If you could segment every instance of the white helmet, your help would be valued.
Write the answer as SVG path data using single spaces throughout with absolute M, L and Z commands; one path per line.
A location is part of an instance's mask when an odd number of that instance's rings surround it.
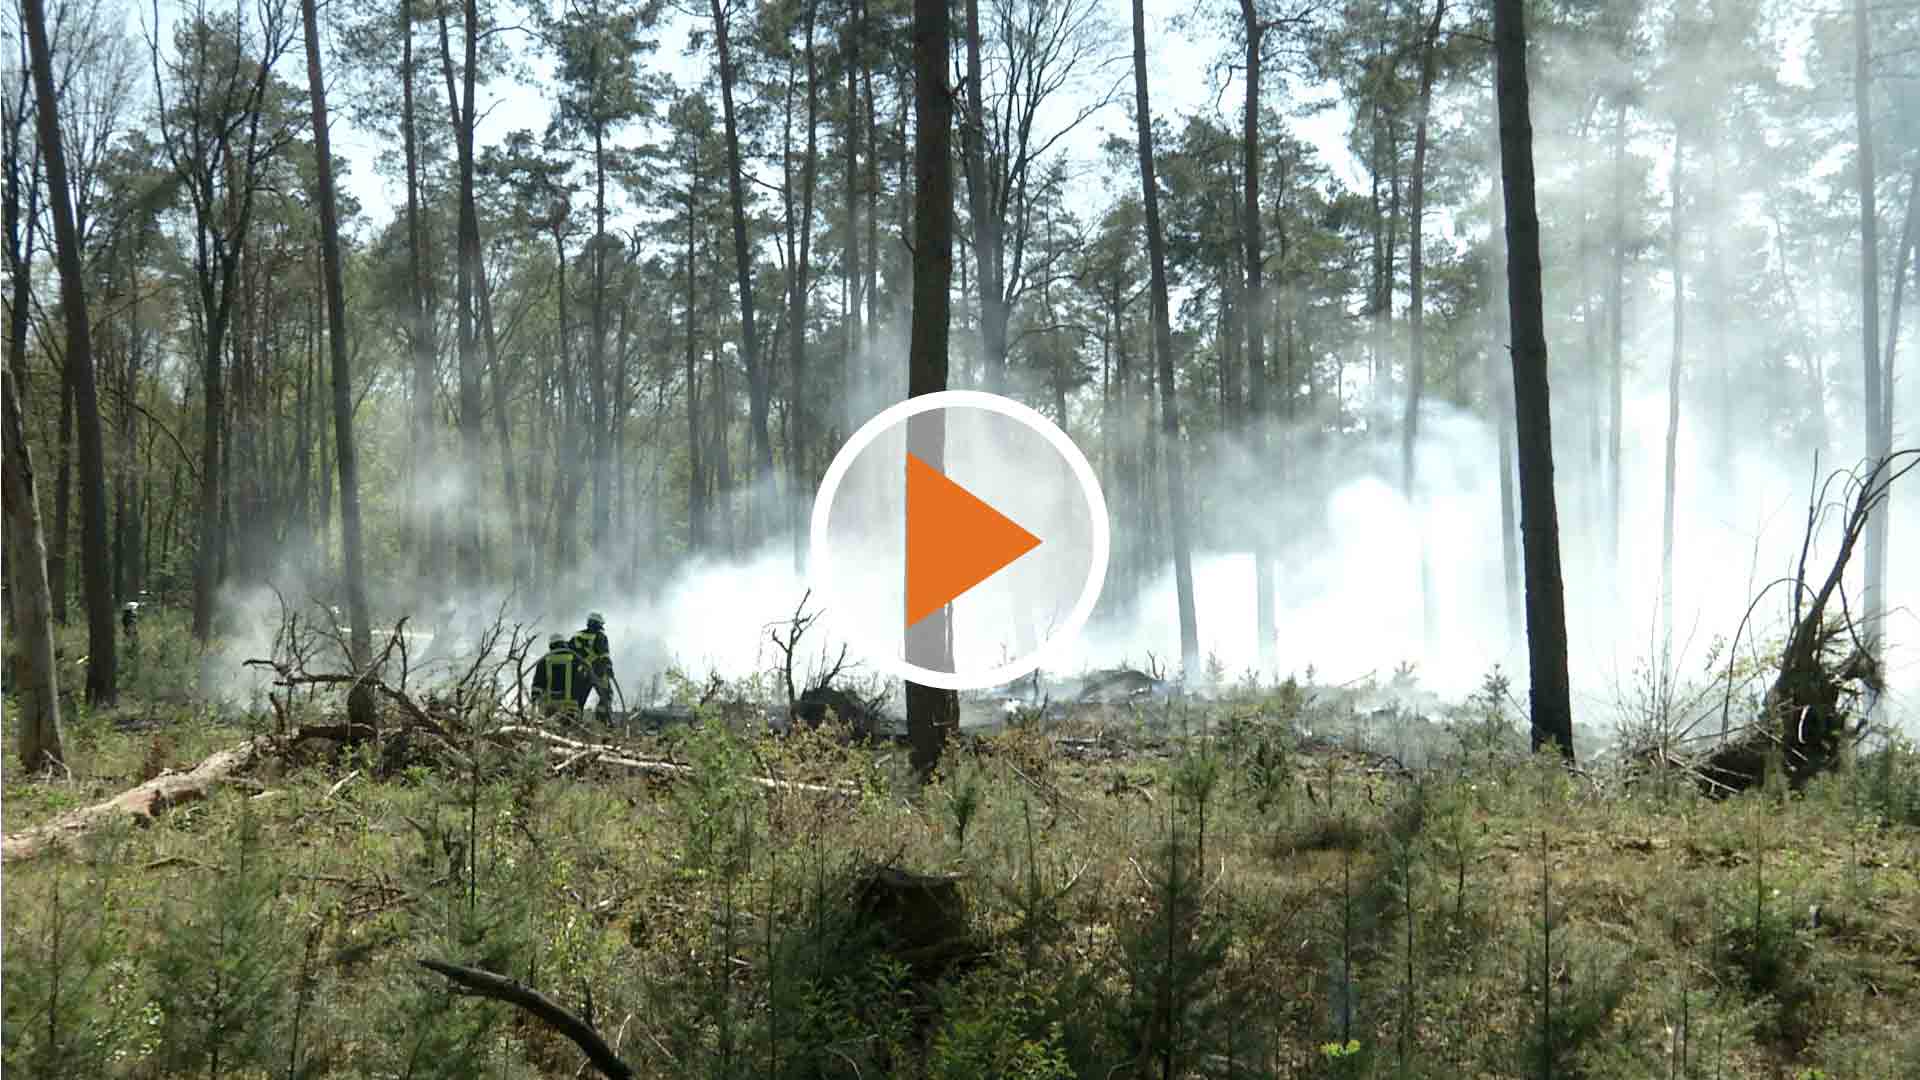
M 603 627 L 605 621 L 603 613 L 597 612 L 589 612 L 586 620 L 588 628 L 595 629 Z

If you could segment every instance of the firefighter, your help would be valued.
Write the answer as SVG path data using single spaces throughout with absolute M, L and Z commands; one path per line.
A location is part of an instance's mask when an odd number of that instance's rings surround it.
M 587 617 L 585 628 L 575 633 L 571 640 L 573 650 L 580 656 L 590 675 L 592 687 L 597 695 L 596 717 L 603 723 L 612 725 L 612 694 L 615 679 L 611 662 L 609 640 L 604 628 L 604 616 L 598 612 L 591 612 Z M 580 700 L 584 709 L 585 697 L 583 693 Z
M 532 696 L 542 707 L 545 715 L 575 720 L 581 715 L 590 685 L 590 676 L 583 660 L 564 635 L 550 635 L 548 652 L 536 662 L 531 681 Z
M 129 664 L 128 675 L 138 675 L 140 660 L 140 645 L 138 631 L 138 610 L 141 604 L 137 601 L 128 601 L 123 605 L 121 622 L 125 639 Z

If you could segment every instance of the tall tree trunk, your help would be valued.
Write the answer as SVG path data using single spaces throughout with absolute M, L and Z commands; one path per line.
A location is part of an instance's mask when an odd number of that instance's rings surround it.
M 1055 398 L 1054 405 L 1058 424 L 1063 432 L 1070 432 L 1068 409 L 1069 376 L 1067 365 L 1069 358 L 1065 350 L 1058 347 L 1056 343 L 1049 351 L 1052 356 L 1052 376 Z M 1058 321 L 1051 292 L 1051 272 L 1041 278 L 1041 308 L 1045 322 L 1050 325 Z M 1045 218 L 1046 240 L 1049 252 L 1057 251 L 1054 215 L 1049 207 Z
M 1391 411 L 1391 395 L 1388 391 L 1391 375 L 1391 326 L 1402 203 L 1401 164 L 1398 137 L 1398 104 L 1388 110 L 1385 117 L 1389 194 L 1385 225 L 1385 257 L 1382 308 L 1382 374 L 1379 386 L 1375 387 L 1369 407 L 1378 415 L 1382 439 L 1387 434 Z
M 845 199 L 846 237 L 844 247 L 845 291 L 845 350 L 843 360 L 842 418 L 845 432 L 851 434 L 861 422 L 861 404 L 854 390 L 865 382 L 860 351 L 863 345 L 862 308 L 864 279 L 861 257 L 859 172 L 859 147 L 862 122 L 858 84 L 858 58 L 864 51 L 864 18 L 857 5 L 850 5 L 846 36 L 842 49 L 846 56 Z
M 792 283 L 789 320 L 790 364 L 790 471 L 793 483 L 788 500 L 794 535 L 794 564 L 796 573 L 804 573 L 808 533 L 800 517 L 807 487 L 807 456 L 810 443 L 808 393 L 806 377 L 806 333 L 808 314 L 813 207 L 815 199 L 819 102 L 815 37 L 817 0 L 808 0 L 805 11 L 805 58 L 807 70 L 807 132 L 805 156 L 802 167 L 802 206 L 796 226 L 798 251 L 791 267 Z
M 566 566 L 575 558 L 575 523 L 579 490 L 577 462 L 579 458 L 575 373 L 571 352 L 573 330 L 567 275 L 567 258 L 563 220 L 556 217 L 552 230 L 556 254 L 556 304 L 558 329 L 557 402 L 556 413 L 558 430 L 555 439 L 555 467 L 551 503 L 557 510 L 553 539 L 555 560 Z
M 738 555 L 738 530 L 733 504 L 734 475 L 731 464 L 730 437 L 731 407 L 724 356 L 716 348 L 712 363 L 713 374 L 708 399 L 713 405 L 711 452 L 707 455 L 713 491 L 709 501 L 719 549 L 728 559 Z M 716 310 L 714 322 L 718 324 Z
M 52 531 L 49 544 L 48 574 L 52 597 L 54 617 L 64 627 L 68 622 L 68 602 L 71 591 L 68 572 L 71 531 L 72 479 L 74 459 L 74 395 L 70 369 L 63 358 L 59 371 L 61 382 L 61 407 L 57 438 L 60 456 L 56 471 Z
M 82 579 L 88 619 L 89 654 L 87 688 L 88 701 L 105 707 L 116 700 L 116 628 L 112 605 L 112 587 L 102 429 L 91 346 L 80 235 L 76 227 L 61 138 L 58 107 L 43 0 L 23 0 L 38 106 L 37 118 L 53 220 L 67 334 L 65 364 L 74 392 L 78 426 L 82 522 Z
M 880 146 L 878 137 L 879 123 L 873 85 L 874 48 L 862 49 L 861 65 L 867 156 L 863 189 L 866 204 L 865 227 L 867 238 L 867 257 L 864 263 L 866 282 L 863 290 L 867 303 L 866 328 L 870 344 L 878 341 L 881 303 L 878 285 L 880 254 L 879 210 L 880 206 Z M 867 40 L 869 10 L 866 0 L 855 0 L 859 8 L 863 42 Z
M 361 522 L 354 434 L 351 368 L 347 348 L 342 263 L 317 19 L 316 0 L 301 0 L 315 148 L 322 251 L 323 281 L 327 310 L 327 334 L 331 355 L 332 393 L 341 502 L 343 564 L 352 659 L 356 669 L 364 668 L 371 659 L 370 620 L 364 576 Z
M 170 481 L 166 506 L 166 516 L 161 532 L 161 549 L 157 565 L 150 559 L 149 564 L 171 568 L 171 555 L 179 540 L 177 524 L 179 507 L 182 501 L 180 493 L 183 468 L 183 463 L 177 459 L 170 473 Z M 170 581 L 174 576 L 169 572 Z
M 317 305 L 309 298 L 306 321 L 308 333 L 304 344 L 298 398 L 295 467 L 299 477 L 299 530 L 301 542 L 317 555 L 324 540 L 313 529 L 312 491 L 313 477 L 312 437 L 316 418 L 313 414 L 318 407 L 317 341 Z M 319 566 L 310 566 L 310 572 L 319 572 Z
M 1436 0 L 1434 12 L 1423 40 L 1410 204 L 1410 301 L 1408 320 L 1410 350 L 1407 395 L 1402 427 L 1402 466 L 1403 494 L 1411 510 L 1419 505 L 1415 494 L 1415 469 L 1419 411 L 1425 378 L 1424 325 L 1424 273 L 1423 252 L 1426 161 L 1430 105 L 1435 74 L 1437 41 L 1445 9 L 1445 0 Z M 1432 641 L 1434 617 L 1427 546 L 1416 528 L 1414 538 L 1418 553 L 1423 641 Z
M 1709 177 L 1700 194 L 1705 199 L 1705 212 L 1695 216 L 1704 223 L 1703 246 L 1704 325 L 1709 353 L 1714 357 L 1715 398 L 1714 455 L 1719 462 L 1731 463 L 1734 447 L 1734 354 L 1737 346 L 1730 343 L 1726 325 L 1732 309 L 1724 235 L 1733 226 L 1728 220 L 1722 145 L 1727 132 L 1716 103 L 1703 110 L 1702 119 L 1710 125 L 1700 142 L 1708 153 Z M 1716 41 L 1721 33 L 1720 21 L 1726 4 L 1713 3 L 1708 41 Z
M 0 373 L 0 397 L 4 398 L 4 438 L 0 455 L 4 460 L 4 538 L 11 556 L 5 559 L 10 607 L 8 625 L 10 671 L 8 682 L 17 702 L 17 755 L 23 771 L 31 775 L 64 761 L 52 617 L 45 556 L 31 457 L 14 378 L 12 357 Z
M 943 391 L 947 388 L 953 247 L 952 104 L 949 82 L 950 28 L 946 0 L 913 0 L 912 51 L 915 72 L 914 101 L 917 135 L 914 144 L 914 217 L 913 298 L 908 379 L 910 397 Z M 922 780 L 930 779 L 959 720 L 957 691 L 907 682 L 906 705 L 913 768 Z M 950 604 L 907 628 L 904 637 L 908 662 L 934 670 L 952 670 L 952 629 Z M 936 470 L 944 466 L 944 415 L 936 409 L 908 419 L 908 446 Z
M 907 321 L 911 322 L 911 253 L 905 240 L 913 231 L 914 192 L 909 181 L 913 174 L 914 162 L 914 145 L 908 137 L 907 119 L 911 103 L 907 94 L 896 94 L 899 99 L 895 111 L 893 137 L 899 148 L 895 202 L 898 214 L 899 272 L 890 278 L 887 311 L 897 319 L 904 308 Z
M 1145 525 L 1139 572 L 1141 582 L 1149 580 L 1158 566 L 1172 558 L 1171 546 L 1167 542 L 1167 529 L 1160 528 L 1159 513 L 1167 508 L 1161 497 L 1164 490 L 1161 448 L 1162 435 L 1155 419 L 1159 399 L 1152 321 L 1149 315 L 1146 352 L 1143 357 L 1141 406 L 1139 420 L 1144 450 L 1140 466 L 1136 471 L 1136 506 Z
M 31 86 L 24 80 L 15 101 L 6 109 L 4 139 L 4 189 L 0 196 L 0 231 L 4 231 L 6 269 L 11 285 L 8 310 L 6 363 L 10 369 L 25 372 L 27 344 L 31 327 L 32 292 L 31 271 L 38 214 L 34 166 L 27 157 L 30 141 L 22 137 Z M 17 391 L 26 393 L 24 384 Z
M 315 535 L 320 538 L 324 548 L 325 538 L 332 528 L 334 485 L 331 472 L 324 467 L 324 463 L 332 459 L 333 444 L 329 426 L 323 423 L 319 427 L 319 438 L 318 456 L 323 465 L 316 477 L 319 494 L 319 509 Z
M 509 404 L 508 375 L 511 365 L 504 362 L 499 352 L 501 341 L 496 331 L 491 306 L 491 290 L 483 259 L 476 263 L 477 294 L 480 330 L 486 357 L 496 438 L 501 456 L 504 507 L 508 547 L 511 552 L 510 570 L 515 586 L 529 580 L 533 564 L 531 511 L 526 509 L 518 491 L 516 457 L 511 440 L 511 414 Z
M 1672 349 L 1668 388 L 1668 405 L 1664 465 L 1662 552 L 1660 597 L 1661 661 L 1658 676 L 1662 681 L 1671 677 L 1671 654 L 1673 634 L 1673 608 L 1677 443 L 1680 418 L 1680 397 L 1684 355 L 1685 277 L 1683 259 L 1683 173 L 1684 137 L 1677 127 L 1670 186 L 1672 199 L 1670 255 L 1674 286 Z
M 116 594 L 123 599 L 138 594 L 144 574 L 140 558 L 143 521 L 140 512 L 142 477 L 138 466 L 137 413 L 138 389 L 144 349 L 144 337 L 140 324 L 141 313 L 139 267 L 145 255 L 144 244 L 136 243 L 126 265 L 129 294 L 127 321 L 127 358 L 122 382 L 120 415 L 121 471 L 118 481 L 119 527 L 116 545 Z
M 1503 589 L 1508 647 L 1523 641 L 1525 633 L 1521 556 L 1519 545 L 1518 498 L 1514 455 L 1517 438 L 1511 378 L 1498 362 L 1497 352 L 1488 352 L 1488 374 L 1489 394 L 1497 414 L 1498 463 L 1500 483 Z
M 1908 199 L 1900 246 L 1896 260 L 1894 284 L 1886 334 L 1886 342 L 1881 370 L 1880 402 L 1882 411 L 1877 423 L 1878 446 L 1870 456 L 1877 460 L 1891 455 L 1894 405 L 1894 370 L 1902 311 L 1904 287 L 1915 251 L 1917 218 L 1920 213 L 1920 167 L 1910 171 Z M 1881 558 L 1870 570 L 1878 574 L 1876 585 L 1883 607 L 1886 590 L 1886 556 L 1890 526 L 1891 490 L 1877 516 Z
M 1504 275 L 1505 206 L 1501 193 L 1501 176 L 1494 174 L 1490 198 L 1493 226 L 1490 235 L 1489 281 L 1490 311 L 1489 343 L 1485 358 L 1485 380 L 1489 410 L 1495 418 L 1499 478 L 1502 572 L 1505 620 L 1505 649 L 1511 649 L 1525 639 L 1524 610 L 1514 452 L 1517 439 L 1510 367 L 1499 362 L 1509 333 L 1508 294 L 1499 281 Z
M 1539 224 L 1536 205 L 1523 0 L 1493 0 L 1494 40 L 1503 186 L 1505 190 L 1509 311 L 1518 433 L 1518 459 L 1525 569 L 1533 748 L 1552 740 L 1570 763 L 1573 757 L 1567 635 L 1553 476 L 1548 362 L 1541 275 Z
M 691 163 L 687 205 L 688 224 L 685 256 L 686 294 L 685 376 L 687 391 L 687 404 L 689 464 L 688 475 L 688 555 L 698 556 L 709 544 L 709 510 L 707 506 L 707 478 L 703 463 L 703 448 L 698 370 L 698 313 L 696 288 L 698 279 L 696 232 L 700 177 L 696 152 Z
M 1594 226 L 1599 217 L 1596 207 L 1583 206 L 1580 214 L 1579 263 L 1583 341 L 1583 394 L 1586 404 L 1587 465 L 1581 499 L 1584 522 L 1589 530 L 1600 522 L 1604 497 L 1604 437 L 1605 411 L 1602 405 L 1606 392 L 1607 376 L 1602 356 L 1602 313 L 1594 278 L 1596 260 Z M 1586 130 L 1583 126 L 1580 157 L 1582 177 L 1592 174 Z M 1595 115 L 1599 106 L 1596 98 Z
M 237 295 L 226 363 L 230 378 L 230 407 L 223 412 L 222 519 L 215 586 L 237 578 L 250 577 L 255 544 L 246 526 L 256 519 L 247 509 L 249 498 L 247 468 L 252 459 L 253 349 L 255 342 L 255 293 L 263 257 L 260 242 L 240 241 L 239 275 L 236 282 Z M 234 503 L 239 502 L 242 512 L 235 516 Z
M 1855 81 L 1854 88 L 1858 152 L 1858 182 L 1861 238 L 1861 336 L 1864 371 L 1865 453 L 1870 462 L 1879 459 L 1890 445 L 1889 432 L 1881 430 L 1886 414 L 1882 401 L 1884 387 L 1880 366 L 1878 217 L 1875 199 L 1876 176 L 1871 116 L 1871 57 L 1869 11 L 1866 0 L 1854 0 Z M 1867 649 L 1876 661 L 1882 657 L 1884 594 L 1888 510 L 1884 507 L 1869 520 L 1863 540 L 1865 562 L 1862 622 Z
M 1261 189 L 1262 149 L 1259 138 L 1259 115 L 1265 26 L 1260 20 L 1254 0 L 1239 0 L 1246 45 L 1246 74 L 1242 137 L 1244 197 L 1241 213 L 1244 249 L 1245 298 L 1243 303 L 1249 383 L 1249 417 L 1252 429 L 1251 447 L 1259 470 L 1269 468 L 1268 390 L 1264 352 L 1265 311 Z M 1257 655 L 1262 674 L 1277 676 L 1277 626 L 1273 556 L 1267 522 L 1260 520 L 1254 528 Z
M 110 574 L 112 606 L 117 610 L 123 599 L 131 594 L 127 584 L 130 567 L 131 492 L 129 487 L 132 469 L 122 468 L 112 481 L 112 493 L 110 549 Z M 123 461 L 129 441 L 123 417 L 119 433 Z
M 592 482 L 590 545 L 596 564 L 604 571 L 611 558 L 606 546 L 611 519 L 611 472 L 608 368 L 606 354 L 606 343 L 608 332 L 606 302 L 606 217 L 604 125 L 596 122 L 594 133 L 595 223 L 591 262 L 593 278 L 592 333 L 589 356 L 592 428 L 589 434 Z
M 1920 225 L 1920 166 L 1909 172 L 1907 205 L 1904 213 L 1900 244 L 1893 269 L 1894 275 L 1890 307 L 1888 313 L 1881 371 L 1882 432 L 1890 437 L 1892 409 L 1892 373 L 1897 352 L 1904 302 L 1904 293 L 1916 246 L 1916 227 Z
M 987 390 L 1001 393 L 1007 388 L 1008 326 L 1010 311 L 1006 299 L 1004 276 L 1004 204 L 1008 192 L 995 190 L 988 163 L 985 130 L 987 120 L 983 100 L 982 41 L 978 0 L 966 0 L 966 15 L 967 113 L 961 124 L 975 267 L 976 290 L 980 305 L 979 328 L 985 372 L 984 383 Z
M 1387 216 L 1384 210 L 1382 194 L 1385 149 L 1383 107 L 1378 85 L 1372 85 L 1368 94 L 1369 130 L 1368 162 L 1370 215 L 1369 222 L 1371 290 L 1368 303 L 1369 335 L 1370 387 L 1376 395 L 1386 376 L 1386 340 L 1391 307 L 1391 282 L 1385 238 Z M 1385 76 L 1385 36 L 1382 32 L 1375 35 L 1370 83 L 1375 84 Z M 1337 387 L 1344 380 L 1336 380 Z
M 756 502 L 771 479 L 773 470 L 772 446 L 769 428 L 771 385 L 770 373 L 758 352 L 753 284 L 753 256 L 748 233 L 744 171 L 734 93 L 736 78 L 728 31 L 727 0 L 710 0 L 721 85 L 736 275 L 741 315 L 740 353 L 748 377 L 750 438 L 754 473 L 750 502 Z M 763 526 L 759 505 L 748 508 L 750 542 L 756 542 Z
M 5 139 L 4 229 L 6 244 L 6 267 L 11 285 L 8 309 L 6 360 L 8 370 L 20 372 L 16 393 L 26 393 L 27 349 L 32 323 L 32 267 L 39 214 L 36 143 L 23 135 L 34 89 L 30 77 L 21 81 L 16 98 L 7 109 Z M 65 624 L 65 548 L 61 543 L 68 497 L 72 404 L 70 385 L 65 380 L 63 364 L 58 452 L 59 460 L 55 507 L 59 517 L 51 545 L 41 533 L 39 580 L 48 587 L 51 616 L 60 624 Z M 26 550 L 8 543 L 11 550 L 18 552 Z
M 1104 315 L 1108 326 L 1107 341 L 1111 343 L 1113 369 L 1108 400 L 1111 414 L 1103 417 L 1101 442 L 1110 460 L 1109 488 L 1113 493 L 1109 516 L 1120 521 L 1142 521 L 1133 498 L 1133 471 L 1137 448 L 1132 438 L 1134 427 L 1129 396 L 1129 369 L 1122 287 L 1117 276 L 1103 294 Z M 1121 602 L 1120 610 L 1130 614 L 1137 595 L 1137 552 L 1139 548 L 1139 530 L 1122 530 L 1115 540 L 1115 591 Z M 1105 437 L 1110 430 L 1120 437 Z
M 1169 307 L 1164 235 L 1161 223 L 1152 138 L 1151 112 L 1147 81 L 1145 23 L 1142 0 L 1132 0 L 1135 85 L 1139 156 L 1147 242 L 1151 267 L 1152 319 L 1157 357 L 1163 431 L 1166 439 L 1165 468 L 1169 525 L 1173 549 L 1183 674 L 1190 679 L 1199 676 L 1199 650 L 1192 570 L 1183 455 L 1180 442 Z
M 442 62 L 456 144 L 459 194 L 456 289 L 458 368 L 458 426 L 462 460 L 470 463 L 480 461 L 480 415 L 482 407 L 475 313 L 476 273 L 481 254 L 475 193 L 475 145 L 478 20 L 477 0 L 463 0 L 463 59 L 459 88 L 455 86 L 454 67 L 444 5 L 438 15 Z M 455 513 L 461 576 L 469 585 L 478 583 L 484 574 L 480 515 L 473 499 L 462 499 Z
M 663 533 L 656 513 L 650 521 L 643 520 L 636 506 L 640 463 L 628 456 L 628 420 L 638 404 L 628 371 L 633 358 L 635 267 L 622 247 L 618 283 L 619 313 L 613 333 L 613 356 L 610 368 L 610 457 L 615 495 L 614 520 L 621 523 L 621 533 L 632 540 L 623 551 L 615 544 L 615 550 L 629 559 L 628 567 L 617 569 L 617 560 L 607 572 L 616 574 L 617 587 L 629 591 L 635 588 L 642 548 L 657 562 Z M 649 446 L 649 453 L 657 472 L 660 458 Z M 648 531 L 648 543 L 643 545 L 637 541 L 643 529 Z M 657 492 L 657 485 L 648 491 Z
M 1222 258 L 1218 268 L 1218 285 L 1220 292 L 1215 336 L 1218 346 L 1219 427 L 1221 432 L 1244 432 L 1247 418 L 1242 404 L 1240 371 L 1245 332 L 1242 323 L 1249 320 L 1244 315 L 1244 267 L 1235 265 L 1228 258 Z M 1244 238 L 1241 205 L 1237 202 L 1232 205 L 1229 235 Z M 1231 169 L 1221 187 L 1243 193 L 1245 188 Z
M 441 582 L 444 574 L 444 513 L 434 505 L 439 481 L 435 448 L 435 368 L 437 353 L 424 245 L 425 235 L 420 218 L 420 168 L 414 97 L 413 0 L 400 0 L 400 16 L 402 35 L 402 138 L 405 161 L 406 221 L 410 326 L 408 332 L 412 361 L 412 425 L 413 457 L 411 479 L 414 496 L 407 517 L 409 534 L 413 537 L 417 571 L 421 582 Z
M 154 496 L 157 485 L 151 481 L 154 475 L 153 446 L 155 436 L 150 429 L 142 444 L 140 452 L 140 466 L 143 479 L 138 488 L 139 505 L 137 515 L 141 525 L 138 540 L 137 565 L 139 569 L 135 585 L 135 593 L 146 590 L 151 579 L 155 538 L 154 517 Z
M 1627 230 L 1625 187 L 1625 143 L 1627 100 L 1624 95 L 1617 101 L 1612 141 L 1613 218 L 1612 270 L 1610 278 L 1610 334 L 1607 475 L 1609 488 L 1608 531 L 1609 567 L 1617 589 L 1620 583 L 1619 549 L 1622 527 L 1622 455 L 1625 293 Z
M 228 444 L 232 426 L 226 388 L 227 334 L 235 309 L 252 210 L 259 183 L 258 137 L 269 66 L 260 64 L 242 106 L 247 134 L 238 161 L 230 147 L 214 161 L 200 161 L 170 145 L 169 152 L 175 170 L 185 177 L 193 200 L 195 223 L 194 269 L 202 320 L 201 332 L 203 404 L 198 523 L 194 570 L 193 636 L 203 646 L 209 642 L 213 628 L 215 591 L 226 574 L 231 466 Z

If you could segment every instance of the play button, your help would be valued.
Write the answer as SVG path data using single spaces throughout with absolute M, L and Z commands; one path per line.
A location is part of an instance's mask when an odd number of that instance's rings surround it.
M 1006 684 L 1048 663 L 1085 625 L 1100 594 L 1110 543 L 1105 503 L 1091 466 L 1066 433 L 1038 412 L 1004 397 L 976 392 L 950 391 L 916 397 L 886 409 L 855 432 L 833 459 L 814 501 L 808 574 L 834 633 L 845 638 L 871 668 L 919 683 L 949 689 L 974 689 Z
M 909 451 L 906 456 L 906 622 L 910 628 L 1040 544 L 1039 539 Z

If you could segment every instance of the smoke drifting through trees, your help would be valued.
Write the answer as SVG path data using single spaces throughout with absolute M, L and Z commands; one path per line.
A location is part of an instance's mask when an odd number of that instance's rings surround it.
M 905 394 L 915 124 L 906 11 L 897 3 L 698 4 L 667 14 L 636 62 L 652 112 L 584 100 L 573 124 L 554 126 L 563 84 L 587 91 L 601 67 L 568 84 L 555 51 L 512 4 L 394 2 L 317 13 L 338 115 L 346 303 L 373 617 L 498 607 L 566 629 L 590 607 L 607 611 L 622 672 L 668 662 L 754 668 L 761 624 L 788 615 L 799 592 L 792 531 L 834 449 L 862 420 Z M 1065 131 L 1012 185 L 990 124 L 981 195 L 1019 203 L 1005 237 L 977 227 L 967 132 L 958 128 L 951 386 L 996 387 L 1058 418 L 1099 469 L 1114 516 L 1114 567 L 1076 661 L 1171 660 L 1180 648 L 1165 468 L 1184 460 L 1198 650 L 1233 670 L 1263 665 L 1253 550 L 1271 549 L 1272 671 L 1350 678 L 1410 660 L 1434 689 L 1468 689 L 1494 661 L 1525 677 L 1507 615 L 1505 334 L 1488 29 L 1473 6 L 1397 3 L 1312 11 L 1252 2 L 1208 29 L 1147 6 L 1155 159 L 1171 281 L 1168 349 L 1154 341 L 1130 93 L 1077 121 L 1127 70 L 1126 10 L 1089 6 L 1085 84 L 1036 112 L 1036 130 Z M 1681 3 L 1540 7 L 1529 26 L 1556 462 L 1576 715 L 1587 723 L 1672 629 L 1672 665 L 1685 678 L 1795 553 L 1808 476 L 1915 437 L 1916 392 L 1899 364 L 1909 188 L 1920 127 L 1910 91 L 1915 14 L 1871 7 L 1865 126 L 1854 116 L 1855 12 L 1811 16 L 1786 3 Z M 335 597 L 337 483 L 306 108 L 289 4 L 94 13 L 154 45 L 110 138 L 72 185 L 97 224 L 81 231 L 98 343 L 117 588 L 202 600 L 201 631 L 236 633 L 273 580 L 292 598 Z M 66 383 L 45 185 L 29 122 L 6 164 L 23 190 L 8 242 L 30 264 L 20 392 L 42 481 L 81 463 L 61 424 Z M 1896 490 L 1887 524 L 1884 632 L 1895 716 L 1913 714 L 1920 573 L 1890 545 L 1916 533 L 1916 496 Z M 1030 5 L 981 0 L 981 75 L 955 101 L 981 117 L 1021 116 L 1005 21 Z M 1672 366 L 1678 364 L 1670 621 L 1660 619 L 1665 440 Z M 82 516 L 46 481 L 49 564 L 75 565 Z M 1856 131 L 1874 140 L 1876 257 L 1863 267 Z M 70 64 L 80 32 L 55 28 L 55 66 L 78 101 L 112 66 Z M 1873 376 L 1864 363 L 1862 280 L 1886 295 Z M 1265 26 L 1257 109 L 1243 100 L 1246 20 Z M 1419 398 L 1413 399 L 1413 214 L 1420 202 Z M 556 7 L 590 30 L 627 8 Z M 1419 95 L 1428 61 L 1434 77 L 1422 160 Z M 1685 282 L 1685 331 L 1675 356 L 1675 276 Z M 1303 107 L 1334 94 L 1345 130 Z M 965 20 L 954 20 L 954 70 L 967 70 Z M 724 26 L 732 109 L 715 76 Z M 1259 228 L 1257 276 L 1248 267 L 1249 216 Z M 1867 423 L 1875 379 L 1886 424 Z

